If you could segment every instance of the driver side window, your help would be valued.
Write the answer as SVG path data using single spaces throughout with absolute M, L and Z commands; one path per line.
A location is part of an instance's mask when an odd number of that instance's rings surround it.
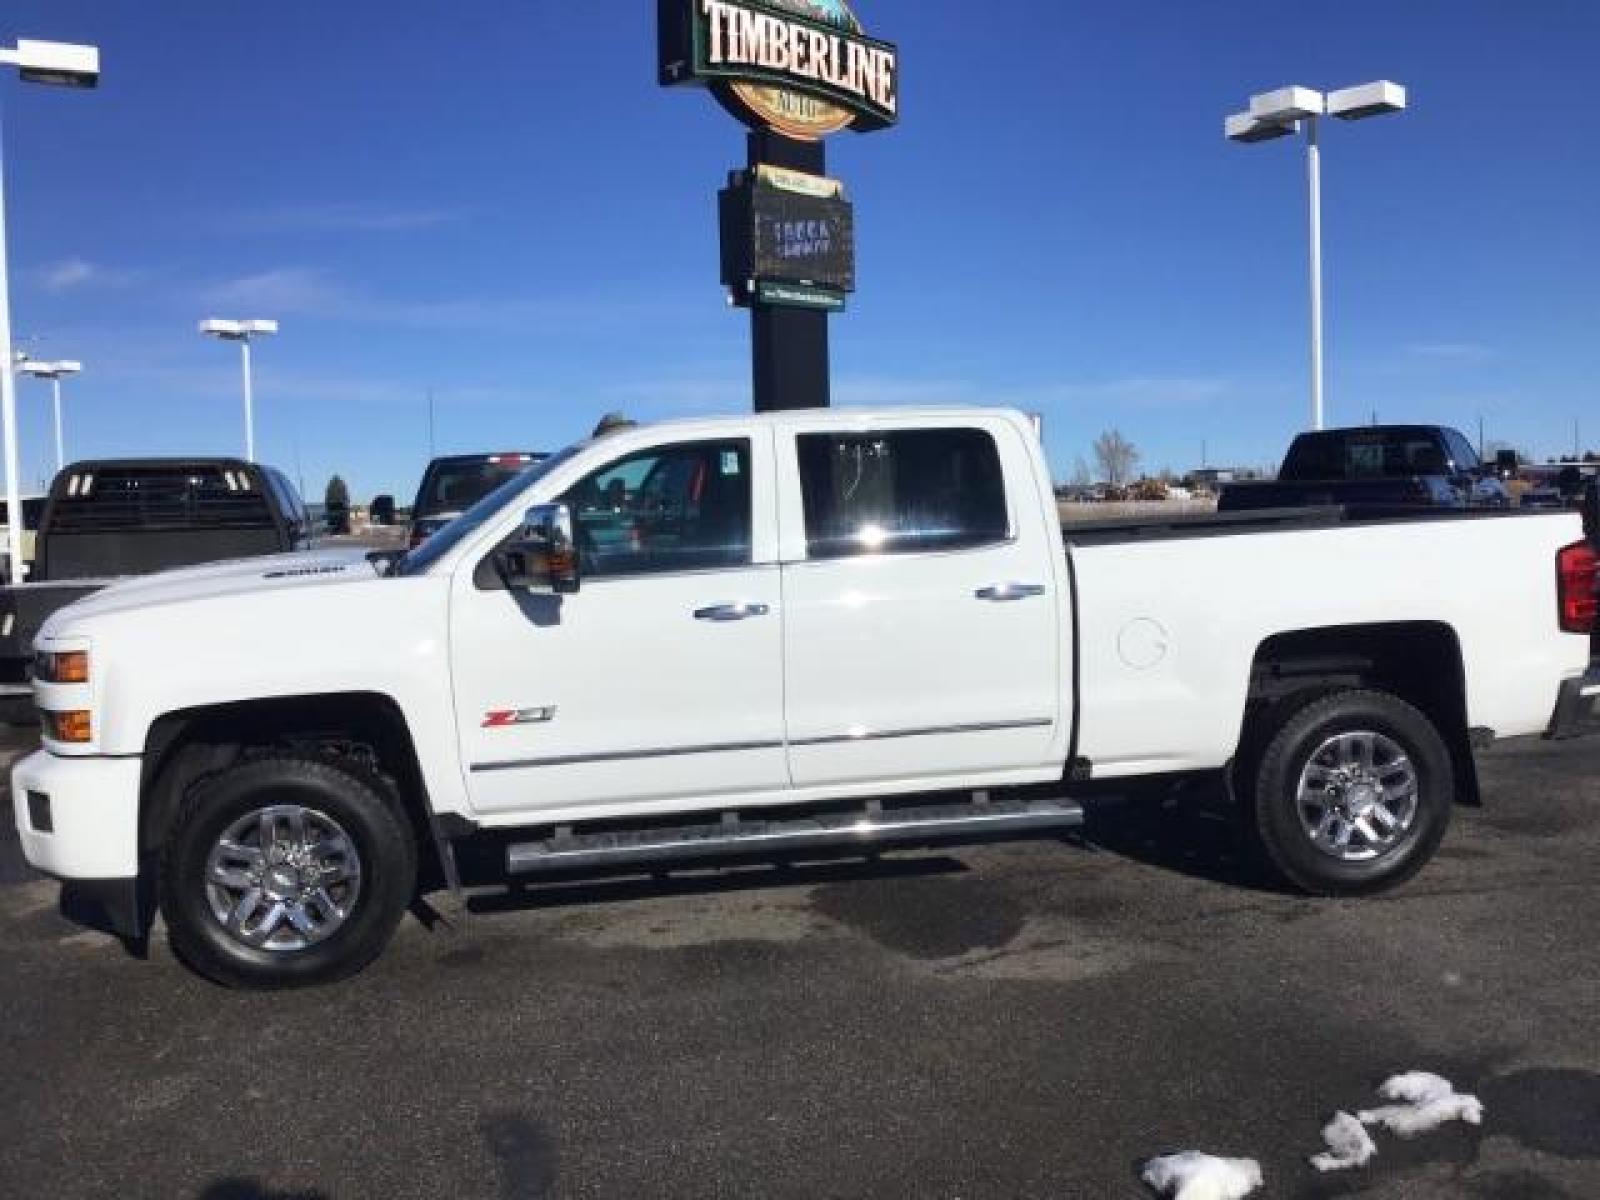
M 656 573 L 725 569 L 750 563 L 752 515 L 749 442 L 743 438 L 660 446 L 628 456 L 585 477 L 561 498 L 572 514 L 584 576 L 598 579 Z

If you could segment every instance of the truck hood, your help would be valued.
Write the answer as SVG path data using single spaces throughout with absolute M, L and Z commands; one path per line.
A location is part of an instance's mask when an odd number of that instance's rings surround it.
M 73 620 L 131 609 L 276 590 L 299 589 L 378 581 L 382 576 L 366 557 L 369 551 L 360 547 L 343 547 L 336 549 L 255 557 L 168 571 L 118 582 L 73 604 L 52 617 L 41 632 L 41 637 L 50 636 Z

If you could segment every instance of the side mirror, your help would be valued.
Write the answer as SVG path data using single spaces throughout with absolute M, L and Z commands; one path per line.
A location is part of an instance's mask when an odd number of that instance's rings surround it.
M 565 504 L 544 504 L 526 510 L 522 529 L 516 538 L 497 553 L 496 562 L 501 578 L 508 588 L 536 593 L 561 595 L 578 593 L 580 586 L 579 558 L 573 534 L 572 515 Z

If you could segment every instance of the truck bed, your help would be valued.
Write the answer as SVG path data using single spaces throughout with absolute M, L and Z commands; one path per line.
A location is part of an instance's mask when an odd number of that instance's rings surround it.
M 1128 517 L 1078 523 L 1063 527 L 1063 539 L 1068 546 L 1102 546 L 1144 541 L 1160 541 L 1241 535 L 1257 532 L 1288 532 L 1297 530 L 1420 522 L 1491 521 L 1526 519 L 1553 515 L 1551 511 L 1479 508 L 1459 509 L 1400 506 L 1351 505 L 1268 509 L 1197 515 L 1177 514 L 1169 518 Z

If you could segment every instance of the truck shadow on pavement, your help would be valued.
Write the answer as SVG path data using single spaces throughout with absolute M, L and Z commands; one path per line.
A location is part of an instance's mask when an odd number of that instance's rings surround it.
M 282 1191 L 265 1188 L 256 1180 L 241 1177 L 217 1180 L 196 1194 L 196 1200 L 332 1200 L 329 1195 L 319 1190 L 304 1190 Z
M 593 906 L 659 897 L 713 895 L 856 881 L 922 877 L 966 873 L 968 866 L 942 853 L 912 858 L 839 860 L 797 864 L 761 859 L 730 860 L 719 864 L 686 866 L 645 876 L 634 873 L 560 875 L 469 895 L 467 908 L 474 915 Z M 494 885 L 490 876 L 463 863 L 463 883 L 469 888 Z
M 1088 849 L 1102 851 L 1172 872 L 1251 891 L 1288 894 L 1262 859 L 1234 803 L 1220 782 L 1203 781 L 1179 785 L 1152 785 L 1095 797 L 1085 804 L 1086 820 L 1079 839 Z

